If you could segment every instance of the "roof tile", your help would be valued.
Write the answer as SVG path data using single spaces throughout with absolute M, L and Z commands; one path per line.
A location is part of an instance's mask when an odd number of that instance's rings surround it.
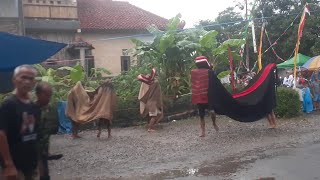
M 80 21 L 80 25 L 81 29 L 94 30 L 145 30 L 148 25 L 154 24 L 160 29 L 164 29 L 168 22 L 168 20 L 152 13 L 135 6 L 127 2 L 120 1 L 104 0 L 77 0 L 78 4 L 78 13 Z

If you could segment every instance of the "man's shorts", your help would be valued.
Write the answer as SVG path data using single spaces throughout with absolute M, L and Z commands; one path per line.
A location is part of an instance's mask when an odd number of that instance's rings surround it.
M 315 103 L 316 102 L 320 101 L 320 94 L 315 94 L 314 99 Z
M 198 111 L 200 118 L 204 118 L 205 114 L 205 111 L 206 109 L 209 110 L 209 105 L 207 104 L 197 104 L 198 108 Z M 214 113 L 213 109 L 212 111 L 211 109 L 210 112 Z
M 151 117 L 155 117 L 163 113 L 162 112 L 161 110 L 157 108 L 155 112 L 149 112 L 149 116 Z

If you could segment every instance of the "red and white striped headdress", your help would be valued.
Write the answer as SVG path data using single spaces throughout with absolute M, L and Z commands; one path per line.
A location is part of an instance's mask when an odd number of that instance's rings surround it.
M 149 85 L 152 84 L 156 75 L 156 69 L 154 68 L 153 67 L 150 74 L 148 78 L 147 76 L 141 74 L 139 75 L 138 75 L 137 79 L 140 81 Z
M 204 56 L 200 56 L 196 58 L 195 61 L 197 67 L 199 68 L 203 68 L 208 69 L 212 68 L 212 65 L 208 62 L 208 58 Z

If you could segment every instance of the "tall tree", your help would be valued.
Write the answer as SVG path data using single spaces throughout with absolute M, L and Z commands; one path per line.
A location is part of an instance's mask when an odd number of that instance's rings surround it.
M 297 31 L 299 24 L 301 14 L 306 1 L 302 2 L 299 0 L 259 0 L 259 4 L 257 8 L 254 13 L 256 18 L 265 17 L 271 17 L 267 19 L 267 24 L 266 28 L 269 33 L 269 37 L 272 43 L 279 39 L 273 47 L 278 55 L 285 60 L 286 60 L 293 56 L 293 53 L 295 46 L 297 38 Z M 320 17 L 317 15 L 320 9 L 319 4 L 316 0 L 308 0 L 311 16 L 307 15 L 307 18 L 300 44 L 300 48 L 299 52 L 311 56 L 316 55 L 316 48 L 311 48 L 316 46 L 317 42 L 317 38 L 320 32 L 319 30 L 320 24 Z M 267 59 L 272 61 L 281 62 L 274 54 L 271 48 L 263 57 Z M 265 37 L 264 45 L 265 49 L 269 47 L 269 43 Z M 262 23 L 260 19 L 257 24 L 260 29 Z M 285 33 L 284 32 L 286 28 L 289 28 Z M 314 49 L 314 52 L 311 50 Z
M 241 33 L 242 32 L 244 28 L 243 23 L 238 23 L 243 21 L 244 20 L 240 13 L 235 11 L 237 10 L 233 7 L 228 7 L 227 9 L 219 13 L 218 17 L 213 21 L 209 20 L 201 20 L 198 25 L 195 26 L 198 27 L 202 27 L 206 30 L 215 30 L 219 32 L 219 34 L 217 38 L 218 42 L 222 42 L 228 39 L 229 37 L 238 39 L 242 38 Z
M 299 52 L 306 55 L 313 56 L 320 55 L 320 40 L 318 40 L 320 36 L 320 16 L 318 16 L 320 9 L 320 2 L 313 0 L 302 1 L 298 0 L 257 0 L 257 5 L 252 13 L 254 20 L 257 45 L 259 40 L 261 27 L 263 22 L 262 17 L 265 17 L 266 27 L 269 36 L 269 40 L 273 43 L 277 40 L 276 44 L 273 47 L 275 51 L 282 59 L 286 60 L 292 57 L 297 38 L 297 31 L 301 15 L 305 2 L 308 2 L 311 15 L 307 15 L 307 18 L 300 44 L 300 48 Z M 235 8 L 227 8 L 225 11 L 221 12 L 217 18 L 213 21 L 208 20 L 204 21 L 200 21 L 200 26 L 211 27 L 210 25 L 214 25 L 224 23 L 230 25 L 226 27 L 222 26 L 212 26 L 213 29 L 223 33 L 232 35 L 232 38 L 240 38 L 236 36 L 245 31 L 244 30 L 246 23 L 229 24 L 228 22 L 241 21 L 243 20 L 240 13 L 237 13 Z M 263 54 L 262 59 L 263 65 L 272 62 L 282 62 L 274 53 L 271 47 L 267 52 Z M 252 34 L 249 29 L 248 35 L 250 46 L 250 64 L 253 64 L 257 59 L 257 54 L 253 53 Z M 263 44 L 262 53 L 271 46 L 270 45 L 265 33 L 263 40 Z M 244 7 L 244 2 L 239 0 L 237 6 Z M 288 31 L 284 31 L 288 28 Z

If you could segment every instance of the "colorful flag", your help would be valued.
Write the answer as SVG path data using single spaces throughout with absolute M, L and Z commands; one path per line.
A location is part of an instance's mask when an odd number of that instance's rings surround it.
M 258 73 L 262 68 L 262 61 L 261 63 L 262 59 L 262 51 L 261 53 L 262 49 L 262 43 L 265 25 L 265 23 L 262 24 L 260 39 L 259 49 L 258 56 Z
M 300 39 L 301 39 L 303 30 L 305 25 L 306 17 L 306 13 L 310 14 L 309 7 L 308 9 L 308 4 L 306 3 L 304 7 L 304 8 L 300 21 L 298 31 L 297 43 L 296 44 L 294 60 L 294 80 L 296 80 L 296 73 L 297 69 L 296 66 L 297 60 L 297 56 L 299 51 Z M 294 88 L 296 88 L 296 84 L 294 84 Z

